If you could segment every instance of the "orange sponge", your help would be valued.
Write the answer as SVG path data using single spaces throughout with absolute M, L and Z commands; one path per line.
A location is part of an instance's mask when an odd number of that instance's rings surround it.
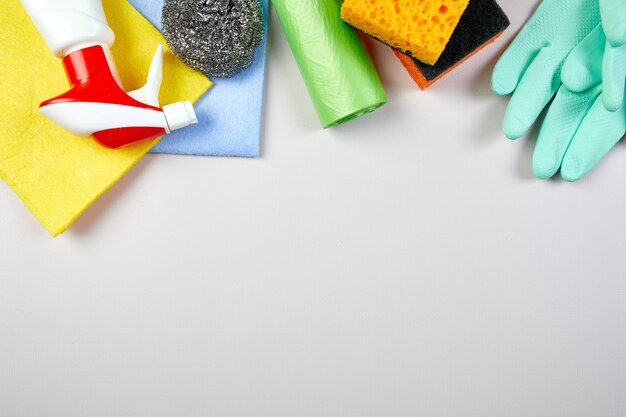
M 406 53 L 427 64 L 434 65 L 442 54 L 470 0 L 345 0 L 342 6 L 341 13 L 342 18 L 345 22 L 395 48 Z
M 427 88 L 497 38 L 510 24 L 509 20 L 504 12 L 495 0 L 472 0 L 459 22 L 445 50 L 435 66 L 427 65 L 394 49 L 397 56 L 421 89 Z

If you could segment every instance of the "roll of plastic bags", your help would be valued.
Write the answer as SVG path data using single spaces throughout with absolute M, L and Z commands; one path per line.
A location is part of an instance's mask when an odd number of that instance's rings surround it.
M 370 57 L 358 36 L 352 28 L 340 19 L 341 0 L 272 0 L 273 5 L 299 68 L 322 125 L 325 128 L 351 120 L 374 110 L 387 102 L 387 97 Z

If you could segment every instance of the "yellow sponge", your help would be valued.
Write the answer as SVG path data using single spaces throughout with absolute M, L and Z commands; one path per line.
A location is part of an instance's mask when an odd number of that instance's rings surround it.
M 341 15 L 345 22 L 395 48 L 406 53 L 427 64 L 434 65 L 440 57 L 470 0 L 345 0 L 342 6 Z

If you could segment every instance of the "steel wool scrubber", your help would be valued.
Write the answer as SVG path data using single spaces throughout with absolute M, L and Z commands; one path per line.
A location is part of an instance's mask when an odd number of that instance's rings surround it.
M 162 12 L 162 23 L 165 37 L 172 52 L 190 67 L 210 77 L 231 77 L 249 67 L 253 61 L 255 52 L 263 37 L 263 13 L 259 0 L 165 0 Z

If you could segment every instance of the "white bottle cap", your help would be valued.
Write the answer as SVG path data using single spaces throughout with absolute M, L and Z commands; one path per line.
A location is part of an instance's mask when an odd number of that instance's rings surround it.
M 163 107 L 163 112 L 168 125 L 171 131 L 173 131 L 188 126 L 188 125 L 198 123 L 198 120 L 196 114 L 190 101 L 183 102 L 179 102 L 167 105 Z

